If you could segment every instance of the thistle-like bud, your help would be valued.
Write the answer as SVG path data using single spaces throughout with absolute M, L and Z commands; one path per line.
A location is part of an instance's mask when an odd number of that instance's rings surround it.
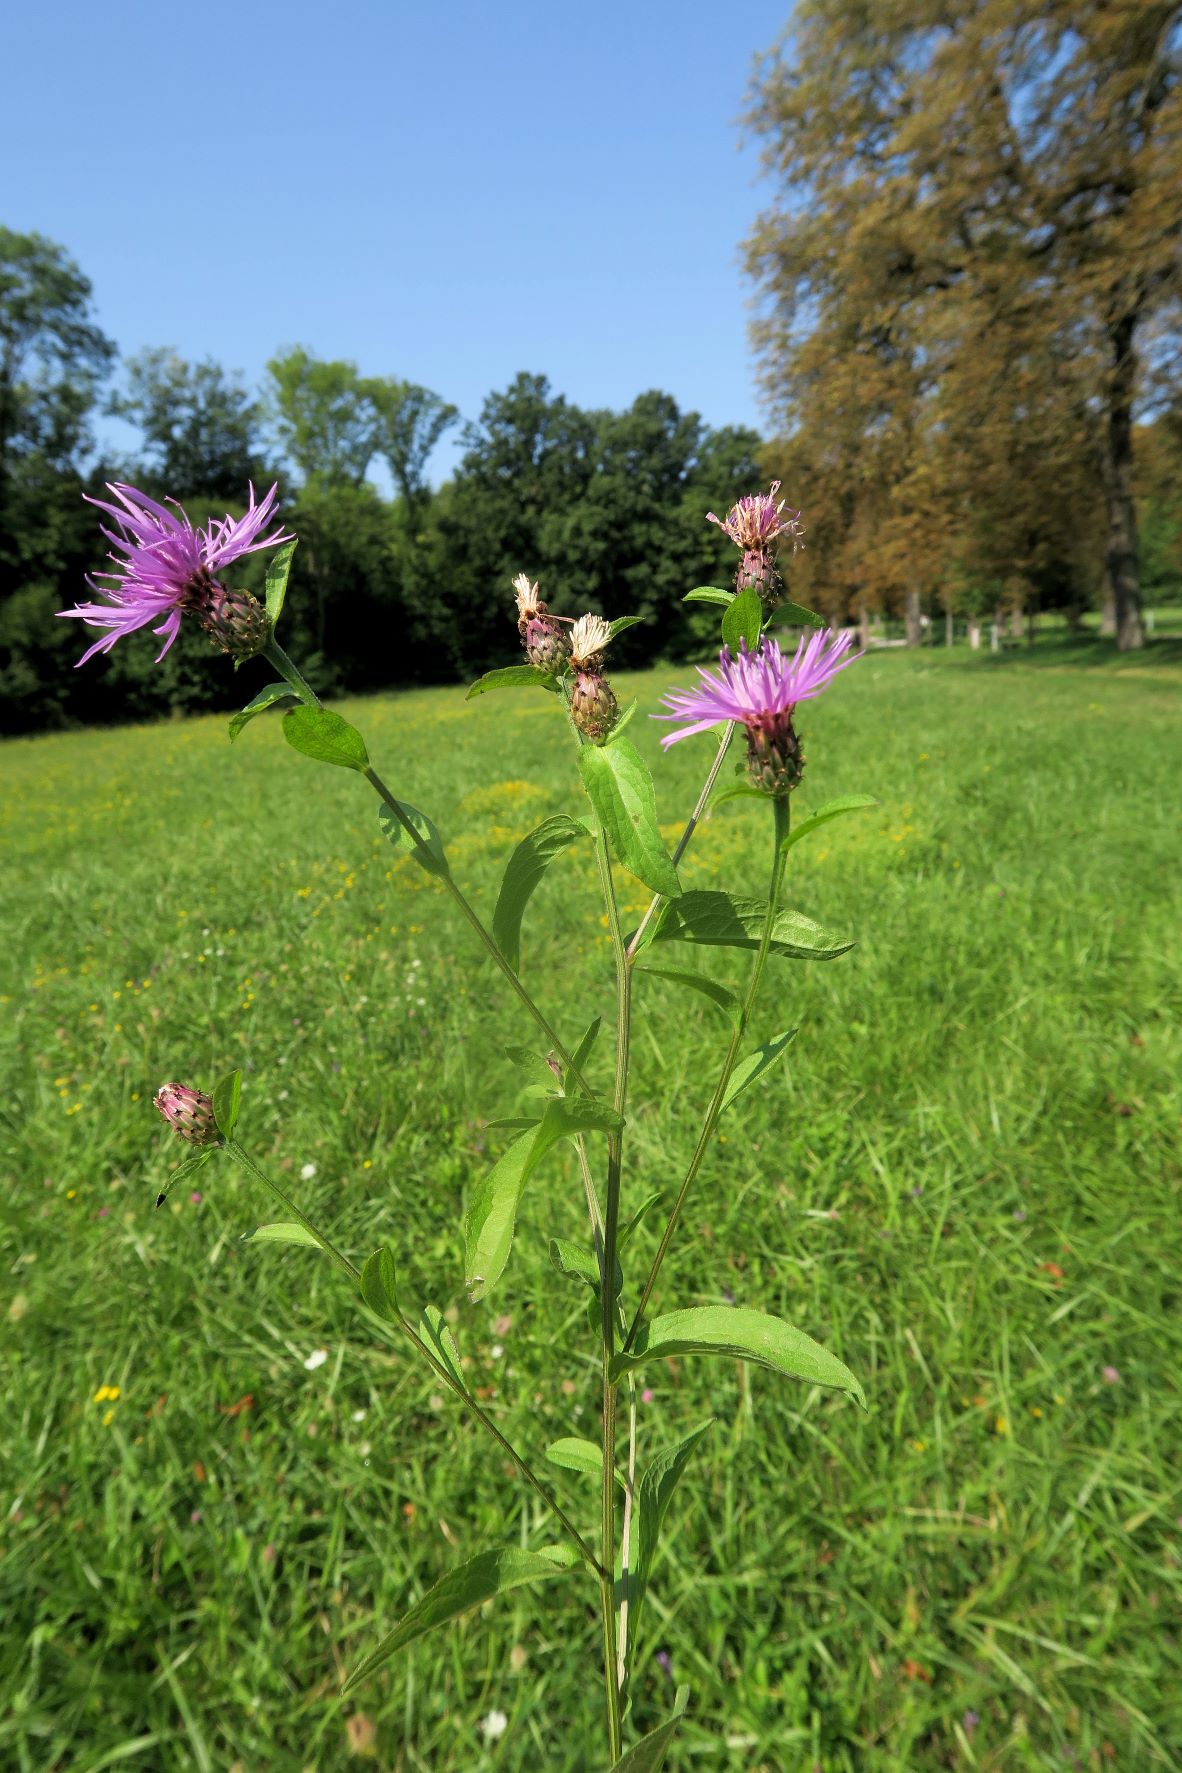
M 770 614 L 780 602 L 784 586 L 773 555 L 760 549 L 745 551 L 735 576 L 736 592 L 749 588 L 754 588 L 760 597 L 765 614 Z
M 593 744 L 602 746 L 615 724 L 619 711 L 617 698 L 605 678 L 595 671 L 578 670 L 571 694 L 571 716 L 577 729 Z
M 791 709 L 785 712 L 764 714 L 745 721 L 748 740 L 748 774 L 753 785 L 762 791 L 775 796 L 784 796 L 797 786 L 803 775 L 805 760 L 799 737 L 792 724 Z
M 248 659 L 259 653 L 266 644 L 270 633 L 270 623 L 264 606 L 248 592 L 229 589 L 215 582 L 194 605 L 200 623 L 218 649 L 238 659 Z
M 565 670 L 569 660 L 569 648 L 561 629 L 540 597 L 538 584 L 530 582 L 525 573 L 518 575 L 514 581 L 518 614 L 518 627 L 529 663 L 555 676 Z
M 782 580 L 776 568 L 777 542 L 783 536 L 790 538 L 794 553 L 801 544 L 802 528 L 799 511 L 785 513 L 786 500 L 775 501 L 781 482 L 775 481 L 767 494 L 747 495 L 734 504 L 724 520 L 709 512 L 706 519 L 719 526 L 742 551 L 742 560 L 735 577 L 736 590 L 740 592 L 749 587 L 754 588 L 760 596 L 765 612 L 770 613 L 779 602 L 782 592 Z
M 154 1098 L 154 1105 L 179 1135 L 195 1147 L 216 1144 L 220 1137 L 214 1115 L 212 1098 L 202 1091 L 176 1083 L 166 1083 L 160 1087 Z

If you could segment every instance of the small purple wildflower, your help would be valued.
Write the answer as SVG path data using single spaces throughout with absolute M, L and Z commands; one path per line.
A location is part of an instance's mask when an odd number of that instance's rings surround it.
M 1119 1383 L 1121 1379 L 1121 1375 L 1118 1369 L 1112 1365 L 1105 1365 L 1101 1371 L 1101 1376 L 1105 1384 L 1110 1385 L 1115 1385 Z
M 163 617 L 153 633 L 167 636 L 157 660 L 162 659 L 176 639 L 185 608 L 200 610 L 218 588 L 213 575 L 244 555 L 293 539 L 280 529 L 265 537 L 261 533 L 273 518 L 277 485 L 258 504 L 251 485 L 248 510 L 240 520 L 229 516 L 196 529 L 181 506 L 172 500 L 173 511 L 128 484 L 110 483 L 108 489 L 119 504 L 87 498 L 112 519 L 116 527 L 102 530 L 118 551 L 109 555 L 116 568 L 87 578 L 88 585 L 107 602 L 80 603 L 57 614 L 110 630 L 84 653 L 78 664 L 83 665 L 97 652 L 108 652 L 122 637 Z
M 971 1738 L 981 1722 L 979 1715 L 975 1710 L 970 1708 L 963 1713 L 962 1725 L 966 1736 Z
M 667 1649 L 663 1649 L 657 1652 L 655 1659 L 658 1665 L 667 1673 L 671 1673 L 672 1669 L 672 1659 L 670 1653 Z
M 771 542 L 783 534 L 791 535 L 795 546 L 801 533 L 800 521 L 801 512 L 790 512 L 787 518 L 782 515 L 787 500 L 775 501 L 781 484 L 779 480 L 772 482 L 769 493 L 744 496 L 731 508 L 725 519 L 721 519 L 712 512 L 707 513 L 707 520 L 719 526 L 735 544 L 746 552 L 765 551 Z
M 1018 1207 L 1013 1209 L 1013 1218 L 1020 1223 L 1025 1222 L 1027 1218 L 1027 1214 L 1024 1208 Z
M 646 1388 L 642 1391 L 641 1398 L 642 1403 L 649 1404 L 653 1402 L 656 1394 L 652 1388 Z
M 192 1190 L 189 1197 L 192 1204 L 199 1204 L 203 1197 L 200 1190 Z

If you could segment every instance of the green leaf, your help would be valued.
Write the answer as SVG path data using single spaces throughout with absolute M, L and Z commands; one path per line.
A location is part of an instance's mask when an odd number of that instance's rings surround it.
M 636 1560 L 632 1579 L 629 1629 L 634 1642 L 640 1614 L 655 1560 L 662 1526 L 678 1482 L 697 1444 L 713 1425 L 713 1418 L 703 1423 L 673 1445 L 659 1452 L 641 1475 L 636 1492 Z
M 548 1580 L 568 1573 L 578 1559 L 578 1552 L 563 1544 L 530 1551 L 515 1547 L 484 1551 L 438 1581 L 349 1676 L 341 1692 L 349 1692 L 405 1645 L 500 1594 L 524 1584 Z
M 649 927 L 648 941 L 685 941 L 704 945 L 758 949 L 767 910 L 767 904 L 715 891 L 691 891 L 683 894 L 676 902 L 666 901 Z M 770 950 L 787 958 L 831 960 L 850 950 L 856 944 L 822 927 L 794 910 L 780 910 L 775 917 Z
M 723 1306 L 689 1308 L 660 1316 L 643 1325 L 630 1352 L 617 1354 L 611 1368 L 612 1380 L 652 1360 L 672 1355 L 715 1354 L 751 1362 L 787 1376 L 846 1393 L 866 1409 L 863 1388 L 846 1366 L 811 1338 L 779 1318 L 750 1309 Z
M 468 1389 L 463 1376 L 459 1352 L 453 1333 L 442 1314 L 435 1306 L 429 1304 L 424 1307 L 419 1320 L 418 1329 L 420 1338 L 466 1393 Z
M 736 994 L 727 987 L 708 977 L 690 971 L 644 966 L 636 970 L 696 991 L 707 997 L 737 1023 L 741 1012 L 740 1002 Z
M 232 743 L 246 725 L 259 714 L 272 706 L 297 703 L 298 699 L 287 683 L 275 683 L 265 687 L 238 713 L 229 722 L 229 738 Z
M 157 1209 L 164 1203 L 168 1195 L 177 1184 L 191 1176 L 211 1158 L 218 1147 L 214 1145 L 206 1145 L 189 1151 L 168 1177 L 163 1190 L 158 1195 L 156 1201 Z
M 602 1016 L 596 1016 L 589 1024 L 572 1056 L 574 1063 L 571 1070 L 564 1072 L 564 1089 L 570 1094 L 573 1072 L 582 1072 L 593 1048 L 602 1024 Z
M 559 1079 L 544 1058 L 527 1048 L 519 1046 L 506 1046 L 504 1050 L 508 1058 L 520 1069 L 526 1072 L 535 1084 L 541 1087 L 549 1094 L 556 1094 L 559 1087 Z
M 283 717 L 283 731 L 288 743 L 299 752 L 318 761 L 362 771 L 369 766 L 368 754 L 360 733 L 339 715 L 326 709 L 302 705 L 287 711 Z
M 802 606 L 790 601 L 779 603 L 774 612 L 774 620 L 777 625 L 806 626 L 815 629 L 824 628 L 827 624 L 825 618 Z
M 833 819 L 848 813 L 878 806 L 879 802 L 871 796 L 849 795 L 834 799 L 824 805 L 791 830 L 783 845 L 785 852 L 814 830 Z
M 684 1714 L 688 1697 L 688 1686 L 678 1689 L 672 1717 L 628 1750 L 611 1768 L 610 1773 L 659 1773 L 664 1764 L 668 1750 Z
M 795 1036 L 797 1030 L 793 1029 L 774 1038 L 758 1048 L 739 1062 L 732 1073 L 720 1108 L 725 1110 L 739 1094 L 767 1070 L 786 1048 Z
M 657 822 L 655 791 L 649 770 L 630 740 L 625 737 L 606 747 L 584 746 L 578 751 L 579 766 L 589 798 L 620 863 L 654 892 L 674 899 L 682 894 L 678 878 L 661 839 Z
M 545 1456 L 548 1461 L 558 1467 L 597 1477 L 603 1474 L 603 1456 L 601 1447 L 593 1442 L 575 1437 L 564 1437 L 552 1443 L 545 1451 Z
M 551 691 L 557 691 L 558 679 L 552 674 L 530 664 L 523 664 L 494 670 L 483 675 L 468 688 L 466 700 L 497 689 L 515 687 L 538 686 Z
M 649 1194 L 618 1234 L 617 1245 L 622 1250 L 631 1236 L 654 1206 L 663 1199 L 663 1191 L 657 1190 Z
M 638 615 L 627 615 L 614 620 L 609 624 L 610 632 L 610 638 L 614 638 L 631 627 L 645 621 L 645 617 Z
M 214 1119 L 220 1133 L 227 1139 L 232 1138 L 239 1114 L 242 1072 L 237 1070 L 220 1079 L 213 1089 L 212 1098 Z
M 439 831 L 429 817 L 408 803 L 398 801 L 398 805 L 421 839 L 421 844 L 415 844 L 392 810 L 384 804 L 379 810 L 379 824 L 384 834 L 395 848 L 406 849 L 427 873 L 442 878 L 449 877 L 450 870 Z
M 729 786 L 717 794 L 711 801 L 709 810 L 711 814 L 727 802 L 740 798 L 754 798 L 767 801 L 768 797 L 766 791 L 745 783 L 737 783 Z
M 550 1238 L 548 1245 L 549 1257 L 555 1268 L 565 1276 L 579 1278 L 597 1291 L 600 1285 L 600 1269 L 594 1254 L 582 1247 L 560 1238 Z
M 371 1254 L 363 1266 L 360 1281 L 360 1291 L 365 1302 L 379 1317 L 396 1322 L 400 1319 L 397 1296 L 397 1280 L 395 1258 L 387 1246 Z
M 619 714 L 610 732 L 604 740 L 604 744 L 609 746 L 617 742 L 638 711 L 639 703 L 635 699 Z
M 742 644 L 751 652 L 757 647 L 762 629 L 763 611 L 761 600 L 753 587 L 748 586 L 736 595 L 729 604 L 722 621 L 722 636 L 724 644 L 737 657 Z
M 538 1124 L 518 1137 L 473 1191 L 464 1218 L 466 1282 L 471 1300 L 480 1299 L 502 1274 L 511 1250 L 518 1206 L 530 1175 L 557 1140 L 591 1130 L 612 1131 L 623 1125 L 620 1117 L 604 1104 L 583 1097 L 550 1099 Z
M 293 538 L 278 549 L 269 557 L 265 582 L 265 597 L 266 613 L 272 629 L 276 626 L 284 604 L 289 576 L 298 538 Z
M 590 836 L 590 823 L 563 815 L 557 815 L 545 820 L 518 844 L 507 863 L 492 921 L 492 933 L 501 952 L 516 973 L 520 965 L 520 934 L 522 919 L 528 902 L 552 860 L 572 843 Z
M 697 587 L 685 594 L 683 601 L 707 603 L 727 607 L 734 601 L 735 591 L 711 587 Z
M 277 1222 L 258 1226 L 253 1231 L 242 1234 L 240 1241 L 261 1242 L 274 1242 L 310 1246 L 318 1249 L 323 1248 L 302 1224 L 291 1222 Z

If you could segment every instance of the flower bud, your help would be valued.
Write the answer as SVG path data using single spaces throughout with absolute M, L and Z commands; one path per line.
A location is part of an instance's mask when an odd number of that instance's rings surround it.
M 530 617 L 526 623 L 523 638 L 526 655 L 530 663 L 542 670 L 555 675 L 562 674 L 569 662 L 567 643 L 559 627 L 548 614 L 542 613 Z
M 753 785 L 762 791 L 777 796 L 787 795 L 799 782 L 803 774 L 805 758 L 789 712 L 763 715 L 745 722 L 748 739 L 748 774 Z
M 220 1138 L 214 1115 L 212 1099 L 203 1092 L 177 1083 L 166 1083 L 160 1087 L 154 1098 L 154 1105 L 179 1135 L 189 1143 L 198 1146 L 216 1144 Z
M 593 671 L 578 670 L 571 694 L 570 710 L 575 726 L 593 744 L 602 745 L 614 726 L 619 713 L 618 703 L 614 693 L 604 677 Z
M 752 549 L 744 552 L 741 563 L 735 574 L 736 591 L 741 592 L 747 588 L 754 588 L 759 595 L 765 614 L 770 614 L 780 602 L 783 588 L 782 581 L 773 556 L 761 549 Z
M 270 623 L 264 606 L 248 592 L 229 589 L 215 582 L 195 605 L 199 621 L 217 648 L 239 660 L 251 658 L 260 652 L 266 644 L 270 634 Z

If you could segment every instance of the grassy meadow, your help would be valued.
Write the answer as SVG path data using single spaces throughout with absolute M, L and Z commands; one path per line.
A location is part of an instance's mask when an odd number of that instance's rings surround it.
M 532 1494 L 399 1349 L 374 1345 L 344 1283 L 315 1252 L 239 1241 L 275 1210 L 222 1159 L 154 1209 L 181 1147 L 150 1108 L 156 1085 L 245 1069 L 241 1138 L 356 1259 L 389 1241 L 409 1299 L 450 1309 L 471 1380 L 510 1437 L 535 1454 L 560 1434 L 597 1434 L 599 1371 L 581 1295 L 549 1265 L 546 1238 L 582 1236 L 581 1193 L 570 1156 L 555 1152 L 526 1195 L 511 1267 L 485 1303 L 463 1296 L 459 1220 L 467 1193 L 502 1147 L 485 1122 L 514 1112 L 522 1080 L 502 1051 L 534 1033 L 430 878 L 388 846 L 365 782 L 295 755 L 267 715 L 229 746 L 223 719 L 49 736 L 2 747 L 3 1431 L 0 1456 L 0 1766 L 24 1772 L 365 1773 L 603 1773 L 599 1626 L 589 1582 L 525 1588 L 416 1646 L 344 1702 L 341 1675 L 437 1576 L 490 1543 L 545 1543 L 554 1536 Z M 769 963 L 755 1038 L 801 1026 L 787 1059 L 726 1118 L 658 1285 L 660 1308 L 730 1299 L 785 1315 L 838 1353 L 864 1381 L 871 1411 L 759 1370 L 697 1359 L 646 1371 L 641 1456 L 715 1417 L 672 1511 L 643 1631 L 633 1724 L 652 1729 L 687 1681 L 692 1713 L 667 1765 L 675 1773 L 897 1773 L 897 1769 L 1165 1769 L 1182 1765 L 1182 1442 L 1179 1420 L 1180 1116 L 1182 645 L 1120 660 L 1096 643 L 1049 640 L 1026 653 L 873 654 L 801 713 L 809 764 L 795 816 L 840 793 L 872 792 L 880 808 L 826 826 L 792 851 L 786 900 L 860 943 L 832 964 Z M 575 793 L 569 742 L 551 699 L 532 691 L 466 701 L 458 688 L 343 703 L 390 785 L 437 820 L 457 876 L 488 914 L 512 843 Z M 681 1180 L 726 1026 L 707 1002 L 639 978 L 625 1207 Z M 611 958 L 589 852 L 558 861 L 526 914 L 524 974 L 565 1032 L 612 1008 Z M 682 866 L 685 884 L 763 891 L 769 819 L 738 799 L 704 825 Z M 658 755 L 656 726 L 635 720 L 672 840 L 713 752 L 707 737 Z M 553 1470 L 553 1485 L 590 1532 L 599 1506 L 591 1479 Z M 645 712 L 680 671 L 623 680 Z M 627 1252 L 636 1285 L 660 1230 L 654 1215 Z M 746 957 L 708 950 L 702 968 L 737 980 Z M 509 1726 L 490 1742 L 481 1721 L 500 1710 Z M 631 913 L 647 895 L 622 878 Z

